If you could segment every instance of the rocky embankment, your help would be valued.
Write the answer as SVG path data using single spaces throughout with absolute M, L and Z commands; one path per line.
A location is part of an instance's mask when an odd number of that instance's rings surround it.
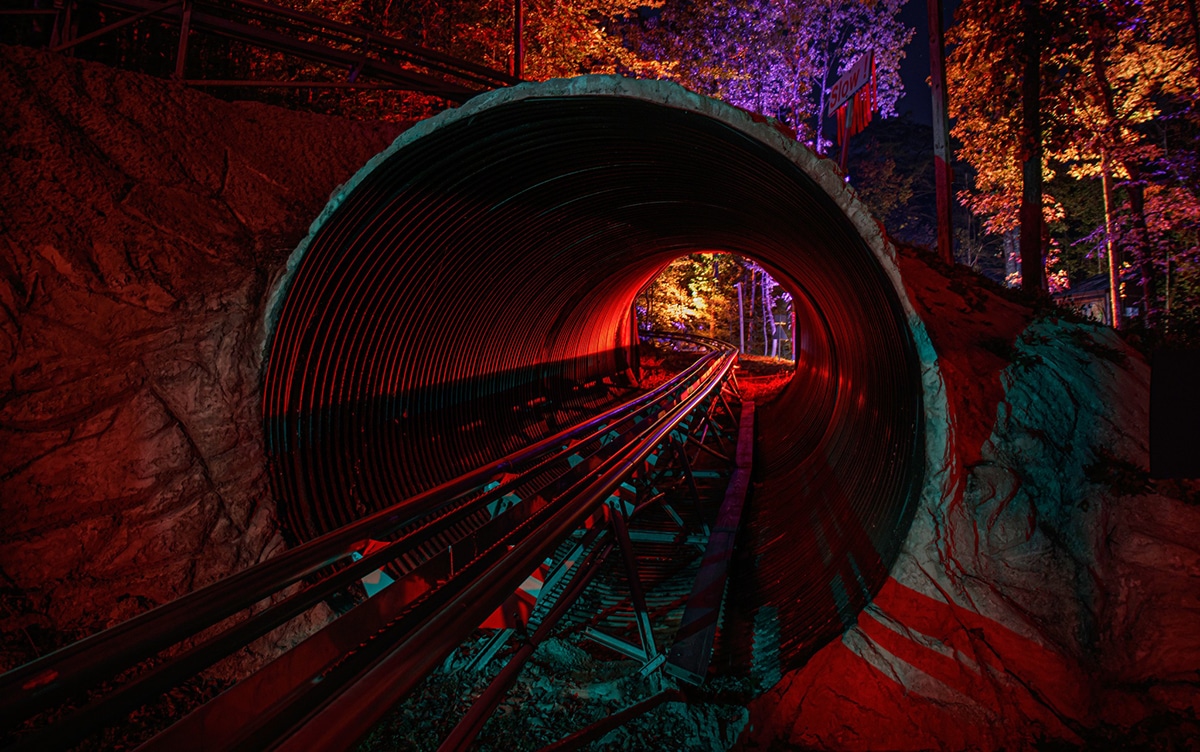
M 945 445 L 944 463 L 928 490 L 888 582 L 850 630 L 752 704 L 743 749 L 929 750 L 1061 748 L 1195 749 L 1200 723 L 1200 494 L 1195 484 L 1150 481 L 1147 474 L 1149 370 L 1143 357 L 1110 329 L 1031 311 L 963 271 L 938 269 L 909 252 L 899 262 L 912 299 L 937 351 L 939 404 L 927 406 L 931 440 Z
M 262 322 L 267 290 L 333 190 L 402 130 L 397 124 L 353 122 L 250 103 L 225 103 L 176 84 L 33 50 L 0 47 L 0 288 L 0 575 L 0 627 L 5 637 L 0 669 L 9 668 L 68 639 L 95 631 L 269 556 L 281 546 L 265 469 L 259 416 Z

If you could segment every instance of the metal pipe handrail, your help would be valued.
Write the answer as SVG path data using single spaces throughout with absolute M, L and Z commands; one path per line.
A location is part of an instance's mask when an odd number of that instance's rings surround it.
M 219 8 L 228 6 L 238 10 L 256 11 L 268 21 L 277 21 L 282 18 L 304 24 L 317 30 L 326 29 L 357 38 L 379 50 L 405 56 L 409 61 L 465 79 L 491 86 L 518 84 L 521 79 L 501 71 L 467 61 L 364 28 L 342 23 L 279 5 L 251 0 L 217 0 L 206 3 Z M 321 34 L 334 40 L 333 35 Z
M 151 16 L 171 26 L 187 25 L 192 31 L 203 31 L 327 65 L 342 66 L 405 88 L 425 92 L 453 101 L 461 102 L 479 93 L 478 89 L 405 67 L 398 63 L 367 56 L 366 52 L 377 51 L 394 60 L 424 68 L 490 88 L 508 84 L 486 68 L 431 51 L 422 51 L 414 46 L 409 50 L 399 39 L 386 46 L 383 41 L 390 38 L 363 30 L 355 36 L 374 39 L 361 50 L 348 50 L 330 43 L 353 46 L 354 42 L 320 30 L 330 24 L 317 17 L 300 14 L 312 28 L 305 28 L 284 13 L 273 12 L 273 6 L 263 5 L 256 16 L 250 8 L 240 15 L 225 5 L 203 4 L 182 9 L 178 1 L 159 5 L 147 0 L 88 0 L 95 5 L 133 14 L 85 36 L 63 42 L 52 49 L 59 52 Z M 324 42 L 304 41 L 303 36 L 325 38 Z M 270 25 L 287 30 L 290 34 L 271 29 Z M 259 25 L 232 20 L 238 17 Z M 253 87 L 253 80 L 244 84 Z

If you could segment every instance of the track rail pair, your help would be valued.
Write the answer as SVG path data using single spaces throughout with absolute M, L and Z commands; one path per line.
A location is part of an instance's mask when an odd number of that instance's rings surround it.
M 686 467 L 682 443 L 702 429 L 736 360 L 736 352 L 722 347 L 703 355 L 678 377 L 645 394 L 488 465 L 309 542 L 219 582 L 0 676 L 0 708 L 6 724 L 16 724 L 92 692 L 91 702 L 50 725 L 16 739 L 15 749 L 44 749 L 70 745 L 211 666 L 377 570 L 387 569 L 397 580 L 147 743 L 146 749 L 343 749 L 359 738 L 508 600 L 524 579 L 574 535 L 581 542 L 577 565 L 499 678 L 446 742 L 448 750 L 468 746 L 522 663 L 588 583 L 607 554 L 617 548 L 630 563 L 626 520 L 657 499 L 628 494 L 632 481 L 660 458 L 675 454 Z M 639 623 L 647 671 L 658 667 L 665 658 Z M 414 553 L 434 536 L 451 536 L 444 550 L 414 559 Z

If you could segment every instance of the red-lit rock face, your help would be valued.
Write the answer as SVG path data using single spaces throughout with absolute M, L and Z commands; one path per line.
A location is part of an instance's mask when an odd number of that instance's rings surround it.
M 227 104 L 168 83 L 33 51 L 6 48 L 0 56 L 0 98 L 6 110 L 3 145 L 0 349 L 5 394 L 0 409 L 0 560 L 5 590 L 4 631 L 16 635 L 0 669 L 54 646 L 48 627 L 81 637 L 261 559 L 281 544 L 267 487 L 258 413 L 263 309 L 268 285 L 334 187 L 401 130 L 391 125 L 354 123 L 251 104 Z
M 890 578 L 851 629 L 753 704 L 744 747 L 757 750 L 779 740 L 804 748 L 854 750 L 895 749 L 1020 749 L 1054 741 L 1105 748 L 1165 748 L 1196 736 L 1200 659 L 1200 545 L 1200 509 L 1178 499 L 1187 489 L 1166 485 L 1178 498 L 1151 491 L 1147 479 L 1148 369 L 1142 358 L 1108 329 L 1051 319 L 1034 320 L 1028 310 L 975 285 L 953 282 L 915 258 L 901 257 L 901 269 L 936 348 L 951 435 L 941 478 L 945 491 L 925 499 Z

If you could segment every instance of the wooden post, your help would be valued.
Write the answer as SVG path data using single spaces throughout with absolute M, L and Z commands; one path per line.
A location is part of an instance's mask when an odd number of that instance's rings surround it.
M 927 9 L 930 43 L 931 84 L 932 94 L 932 120 L 934 139 L 934 155 L 938 232 L 938 253 L 942 261 L 948 264 L 954 264 L 953 234 L 952 230 L 953 214 L 952 178 L 944 53 L 943 8 L 942 0 L 927 0 Z
M 841 131 L 842 139 L 839 162 L 839 166 L 843 174 L 847 174 L 849 145 L 851 125 L 853 121 L 854 98 L 852 97 L 844 106 L 841 110 L 843 121 Z

